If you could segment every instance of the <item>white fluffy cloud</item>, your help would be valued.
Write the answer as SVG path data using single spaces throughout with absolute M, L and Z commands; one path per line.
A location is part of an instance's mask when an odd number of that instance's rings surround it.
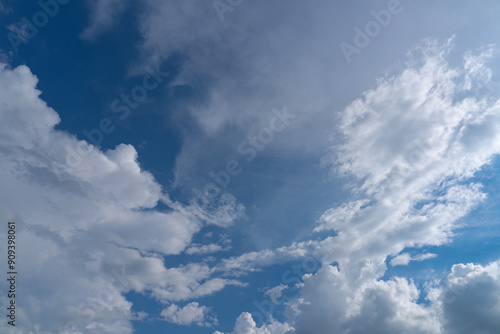
M 404 278 L 395 277 L 388 281 L 374 280 L 367 280 L 354 290 L 346 276 L 335 267 L 327 266 L 321 269 L 316 275 L 305 278 L 305 285 L 301 293 L 304 299 L 299 307 L 303 312 L 296 323 L 294 334 L 311 333 L 382 333 L 386 334 L 416 333 L 429 334 L 496 333 L 499 327 L 500 301 L 500 262 L 496 261 L 485 266 L 470 264 L 458 264 L 453 266 L 451 272 L 441 287 L 431 288 L 426 297 L 428 304 L 417 303 L 423 292 L 418 289 L 414 283 Z
M 391 260 L 393 265 L 403 265 L 412 260 L 420 261 L 435 256 L 431 254 L 412 255 L 400 252 L 407 247 L 437 246 L 450 241 L 459 219 L 465 216 L 485 197 L 480 185 L 467 180 L 500 152 L 500 103 L 491 96 L 476 96 L 477 88 L 490 78 L 485 62 L 492 54 L 489 50 L 474 56 L 471 52 L 466 55 L 463 68 L 450 68 L 447 58 L 452 44 L 450 40 L 442 46 L 429 41 L 413 51 L 410 60 L 400 74 L 385 77 L 379 81 L 376 88 L 367 91 L 343 111 L 339 128 L 344 138 L 342 143 L 335 146 L 331 157 L 335 173 L 355 178 L 350 187 L 359 199 L 330 209 L 321 217 L 317 231 L 335 230 L 337 236 L 325 239 L 320 246 L 326 263 L 337 262 L 339 267 L 324 266 L 315 276 L 305 278 L 305 284 L 301 294 L 303 300 L 298 307 L 302 312 L 296 323 L 296 334 L 315 333 L 456 333 L 466 326 L 465 332 L 493 333 L 496 323 L 490 320 L 500 315 L 495 298 L 488 300 L 490 307 L 484 319 L 472 316 L 458 320 L 460 310 L 466 308 L 465 304 L 481 298 L 470 294 L 460 294 L 463 304 L 456 302 L 442 305 L 442 312 L 438 311 L 440 303 L 434 298 L 435 292 L 428 296 L 436 302 L 426 306 L 418 302 L 422 292 L 409 280 L 396 277 L 388 281 L 380 280 L 386 269 L 386 257 L 398 255 Z M 477 289 L 490 296 L 499 277 L 494 275 L 496 264 L 486 267 L 456 265 L 448 279 L 453 288 L 460 277 L 475 286 L 474 275 L 483 276 L 488 283 Z
M 180 307 L 174 304 L 165 309 L 161 312 L 161 316 L 167 321 L 175 324 L 182 325 L 189 325 L 194 324 L 198 326 L 210 326 L 216 324 L 217 320 L 210 315 L 210 309 L 205 306 L 199 306 L 199 303 L 195 302 L 191 302 L 183 307 Z
M 496 261 L 485 266 L 470 264 L 458 264 L 454 265 L 447 279 L 448 284 L 440 296 L 439 300 L 436 302 L 441 312 L 445 329 L 443 333 L 447 334 L 486 333 L 490 334 L 497 333 L 500 326 L 500 261 Z
M 237 318 L 233 332 L 230 334 L 283 334 L 292 333 L 293 328 L 289 325 L 285 323 L 283 324 L 273 320 L 268 324 L 257 327 L 255 322 L 250 314 L 246 312 L 244 312 Z M 217 331 L 213 334 L 225 334 Z
M 423 245 L 438 245 L 448 241 L 456 221 L 468 213 L 486 195 L 481 192 L 481 185 L 467 182 L 467 178 L 486 164 L 500 151 L 498 104 L 486 97 L 476 97 L 469 91 L 462 91 L 464 76 L 470 73 L 465 69 L 456 69 L 448 67 L 447 58 L 452 41 L 442 46 L 430 41 L 414 51 L 414 58 L 400 74 L 380 80 L 377 87 L 364 93 L 362 98 L 356 100 L 345 109 L 341 119 L 340 130 L 346 140 L 335 146 L 333 158 L 335 172 L 358 179 L 361 184 L 352 183 L 353 192 L 361 199 L 326 212 L 321 219 L 318 230 L 335 230 L 339 236 L 326 242 L 336 257 L 331 261 L 359 261 L 369 258 L 382 262 L 387 255 L 399 253 L 404 247 Z M 474 59 L 479 63 L 485 58 L 481 55 Z
M 214 271 L 204 264 L 165 268 L 163 256 L 182 253 L 190 244 L 193 235 L 204 225 L 189 208 L 170 201 L 152 175 L 140 167 L 136 150 L 131 145 L 121 144 L 114 149 L 103 151 L 63 131 L 54 129 L 61 119 L 39 96 L 41 92 L 36 89 L 37 79 L 25 65 L 12 69 L 3 63 L 0 67 L 0 112 L 2 120 L 0 127 L 0 155 L 3 165 L 0 171 L 1 198 L 0 215 L 4 221 L 17 221 L 20 246 L 18 270 L 23 274 L 23 292 L 19 298 L 19 312 L 25 320 L 18 327 L 25 333 L 38 329 L 38 333 L 63 333 L 66 329 L 86 333 L 129 333 L 133 330 L 129 321 L 136 318 L 123 294 L 131 290 L 151 293 L 153 297 L 163 301 L 185 300 L 211 294 L 230 284 L 242 284 L 238 281 L 211 277 Z M 160 200 L 171 207 L 169 213 L 154 209 Z M 6 290 L 2 288 L 0 299 Z
M 336 235 L 310 245 L 323 256 L 324 265 L 316 275 L 305 275 L 300 297 L 287 304 L 298 313 L 293 334 L 318 333 L 456 333 L 465 327 L 464 333 L 478 330 L 493 334 L 499 314 L 497 298 L 489 292 L 496 291 L 498 282 L 497 263 L 487 266 L 455 265 L 448 279 L 448 289 L 457 290 L 458 277 L 467 277 L 459 290 L 475 289 L 483 294 L 460 293 L 456 303 L 442 303 L 444 293 L 441 287 L 421 292 L 410 279 L 395 277 L 386 281 L 380 279 L 386 271 L 386 259 L 392 257 L 392 265 L 405 265 L 412 261 L 422 261 L 436 256 L 429 253 L 413 255 L 403 251 L 408 247 L 438 246 L 451 241 L 460 219 L 464 217 L 486 197 L 481 184 L 470 182 L 470 178 L 500 152 L 500 103 L 491 95 L 478 96 L 479 88 L 487 84 L 491 76 L 485 64 L 492 54 L 491 50 L 465 54 L 463 68 L 452 68 L 447 61 L 453 43 L 452 38 L 443 45 L 428 41 L 412 51 L 410 60 L 399 74 L 379 79 L 376 88 L 367 91 L 343 111 L 339 128 L 343 141 L 333 147 L 332 154 L 323 162 L 333 165 L 333 172 L 350 178 L 354 200 L 327 210 L 321 217 L 316 232 L 335 231 Z M 490 307 L 482 319 L 476 311 L 459 322 L 460 312 L 469 302 L 483 302 Z M 260 333 L 249 315 L 241 314 L 233 333 Z M 226 262 L 227 267 L 240 267 L 245 260 L 258 257 L 262 263 L 276 255 L 272 250 L 258 255 L 250 253 Z M 275 332 L 266 328 L 271 333 L 283 333 L 279 327 Z M 420 303 L 425 297 L 430 303 Z M 339 267 L 328 264 L 337 262 Z

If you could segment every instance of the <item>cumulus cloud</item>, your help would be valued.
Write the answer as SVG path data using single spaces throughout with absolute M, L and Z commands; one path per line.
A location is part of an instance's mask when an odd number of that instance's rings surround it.
M 372 280 L 366 280 L 355 288 L 352 287 L 346 274 L 331 266 L 325 266 L 317 274 L 305 278 L 305 285 L 301 292 L 303 299 L 300 308 L 302 312 L 295 325 L 295 334 L 316 333 L 391 333 L 398 334 L 406 332 L 411 333 L 439 333 L 439 324 L 431 309 L 417 304 L 416 301 L 419 297 L 419 292 L 413 283 L 399 277 L 388 281 Z
M 327 261 L 338 261 L 339 267 L 326 266 L 315 275 L 306 279 L 301 295 L 305 301 L 298 308 L 303 311 L 297 321 L 295 333 L 383 333 L 434 333 L 453 332 L 448 321 L 441 319 L 434 306 L 426 306 L 417 302 L 421 293 L 411 281 L 396 277 L 388 281 L 379 280 L 386 269 L 384 261 L 388 255 L 397 254 L 405 248 L 426 245 L 439 245 L 449 241 L 456 223 L 485 197 L 479 184 L 468 183 L 467 179 L 499 153 L 498 120 L 498 103 L 488 96 L 482 97 L 466 93 L 478 85 L 477 80 L 471 87 L 472 78 L 489 79 L 484 63 L 491 52 L 474 57 L 469 53 L 465 58 L 463 69 L 450 68 L 446 60 L 452 44 L 452 39 L 442 46 L 430 41 L 413 51 L 413 57 L 401 74 L 379 80 L 376 88 L 368 91 L 346 108 L 341 117 L 340 130 L 345 139 L 342 144 L 336 145 L 333 159 L 335 173 L 354 177 L 360 182 L 353 182 L 352 189 L 361 199 L 328 210 L 319 221 L 318 231 L 333 230 L 339 235 L 325 240 L 322 245 Z M 402 253 L 391 260 L 391 265 L 406 265 L 412 260 L 420 261 L 435 256 L 428 253 L 412 256 L 407 253 Z M 469 330 L 483 326 L 478 319 L 471 319 Z M 453 281 L 460 266 L 453 269 L 449 279 Z
M 477 265 L 471 263 L 465 264 L 457 264 L 453 266 L 451 272 L 447 278 L 447 285 L 436 302 L 443 318 L 444 328 L 443 334 L 488 333 L 496 333 L 500 327 L 500 261 L 495 261 L 485 266 Z
M 36 89 L 37 79 L 25 65 L 12 69 L 4 64 L 0 64 L 0 112 L 2 120 L 0 127 L 0 154 L 3 164 L 0 174 L 2 204 L 0 211 L 3 220 L 17 221 L 19 227 L 18 236 L 23 245 L 23 251 L 19 253 L 19 265 L 23 275 L 24 293 L 19 297 L 20 312 L 26 320 L 19 325 L 23 333 L 38 328 L 39 333 L 62 333 L 66 330 L 82 331 L 86 333 L 132 333 L 130 321 L 137 318 L 123 294 L 129 291 L 150 292 L 153 297 L 166 302 L 184 300 L 212 294 L 230 284 L 243 284 L 234 280 L 212 277 L 214 271 L 204 264 L 166 268 L 162 257 L 183 252 L 191 243 L 192 236 L 202 228 L 203 224 L 189 208 L 169 200 L 167 195 L 151 174 L 140 167 L 136 150 L 131 145 L 120 144 L 116 148 L 104 151 L 63 131 L 54 128 L 60 121 L 59 115 L 40 98 L 41 92 Z M 160 201 L 172 209 L 167 212 L 155 209 Z M 6 290 L 2 288 L 1 299 Z
M 268 324 L 257 327 L 255 322 L 250 314 L 246 312 L 244 312 L 237 318 L 233 332 L 230 334 L 287 334 L 292 333 L 293 328 L 289 325 L 285 323 L 283 324 L 273 320 Z M 213 334 L 225 334 L 218 331 Z
M 161 312 L 161 316 L 167 321 L 176 324 L 184 326 L 194 324 L 198 326 L 210 326 L 218 323 L 216 319 L 210 316 L 210 309 L 205 306 L 201 306 L 196 302 L 192 302 L 182 307 L 172 304 Z
M 430 303 L 423 304 L 418 302 L 423 292 L 419 290 L 413 282 L 404 278 L 395 277 L 387 281 L 375 280 L 367 280 L 354 291 L 345 276 L 336 267 L 326 266 L 315 275 L 306 277 L 304 287 L 301 294 L 304 299 L 299 306 L 303 313 L 296 322 L 294 334 L 311 333 L 392 333 L 396 334 L 407 333 L 437 333 L 441 334 L 462 333 L 495 333 L 499 327 L 498 316 L 500 312 L 500 300 L 499 295 L 500 281 L 499 260 L 485 266 L 472 264 L 456 264 L 452 268 L 442 287 L 431 289 L 426 298 Z
M 410 59 L 400 73 L 380 79 L 376 87 L 363 93 L 361 98 L 354 101 L 341 113 L 339 130 L 343 140 L 332 148 L 332 153 L 323 162 L 332 166 L 332 172 L 349 178 L 354 199 L 327 210 L 318 221 L 316 232 L 334 231 L 334 236 L 309 244 L 313 249 L 302 254 L 320 254 L 324 265 L 317 273 L 304 275 L 300 296 L 286 303 L 296 315 L 293 334 L 312 333 L 453 333 L 463 324 L 470 333 L 475 327 L 489 334 L 497 324 L 492 319 L 499 314 L 495 299 L 481 300 L 491 307 L 484 319 L 473 317 L 455 324 L 454 314 L 459 314 L 471 294 L 461 294 L 464 304 L 443 303 L 439 298 L 449 291 L 441 288 L 421 291 L 411 279 L 398 277 L 382 280 L 388 256 L 392 265 L 407 265 L 411 261 L 421 261 L 435 257 L 432 253 L 409 254 L 405 249 L 441 245 L 453 240 L 453 231 L 462 219 L 486 197 L 481 184 L 469 181 L 472 176 L 491 161 L 499 152 L 499 103 L 494 95 L 478 95 L 478 89 L 490 77 L 486 62 L 492 54 L 490 49 L 465 54 L 463 68 L 453 68 L 447 62 L 453 43 L 451 39 L 442 45 L 434 41 L 426 41 L 410 53 Z M 487 266 L 455 265 L 448 279 L 448 290 L 457 291 L 457 277 L 469 277 L 467 273 L 481 273 L 487 284 L 481 286 L 482 291 L 496 291 L 495 265 Z M 272 262 L 279 252 L 269 251 L 250 253 L 223 262 L 227 268 L 240 268 L 244 262 L 258 258 L 261 264 Z M 241 314 L 234 332 L 260 333 L 253 324 L 250 316 Z M 293 250 L 283 247 L 284 252 Z M 471 285 L 477 283 L 471 278 Z
M 350 261 L 356 263 L 370 258 L 381 265 L 387 255 L 396 254 L 406 247 L 426 245 L 439 245 L 449 240 L 458 219 L 464 216 L 486 196 L 481 190 L 481 185 L 467 182 L 468 178 L 489 162 L 500 149 L 497 129 L 500 123 L 498 117 L 498 104 L 489 99 L 463 93 L 462 84 L 468 69 L 456 69 L 448 66 L 447 59 L 452 43 L 451 39 L 442 46 L 434 42 L 427 42 L 413 51 L 413 56 L 400 74 L 379 80 L 377 87 L 363 93 L 363 97 L 352 102 L 342 113 L 339 129 L 345 138 L 341 144 L 335 145 L 332 158 L 335 173 L 355 177 L 359 182 L 352 182 L 352 192 L 362 199 L 333 208 L 325 213 L 320 220 L 318 230 L 334 230 L 339 236 L 325 241 L 325 250 L 332 253 L 331 261 Z M 477 63 L 484 58 L 476 56 Z
M 393 256 L 392 265 L 407 265 L 411 260 L 420 261 L 436 256 L 429 253 L 414 255 L 402 251 L 407 247 L 437 246 L 450 241 L 460 219 L 468 214 L 486 196 L 480 184 L 470 182 L 469 178 L 490 162 L 499 151 L 499 104 L 493 96 L 476 96 L 479 80 L 488 79 L 485 62 L 492 54 L 488 51 L 477 56 L 466 55 L 463 68 L 450 68 L 447 59 L 453 43 L 450 39 L 444 46 L 430 40 L 413 50 L 406 66 L 398 75 L 380 78 L 376 88 L 369 90 L 347 107 L 341 115 L 339 130 L 343 136 L 342 143 L 335 145 L 330 156 L 334 174 L 352 178 L 350 187 L 356 200 L 330 208 L 319 220 L 316 231 L 334 231 L 335 235 L 320 242 L 317 251 L 323 255 L 324 266 L 314 275 L 305 275 L 303 287 L 293 306 L 299 312 L 294 334 L 311 333 L 451 333 L 456 331 L 460 323 L 446 317 L 447 312 L 458 312 L 466 306 L 452 303 L 442 304 L 434 297 L 440 293 L 430 291 L 426 297 L 410 279 L 395 277 L 385 281 L 380 279 L 387 269 L 385 263 L 387 256 Z M 495 291 L 493 274 L 485 274 L 483 267 L 456 265 L 448 278 L 450 287 L 456 287 L 457 277 L 467 277 L 468 272 L 482 272 L 491 286 L 481 291 Z M 466 320 L 469 333 L 475 328 L 489 330 L 498 324 L 488 320 L 473 317 Z M 487 318 L 497 316 L 496 299 L 491 299 L 488 305 L 493 305 Z M 418 301 L 425 296 L 431 303 L 427 305 Z M 461 294 L 463 299 L 472 298 L 471 294 Z

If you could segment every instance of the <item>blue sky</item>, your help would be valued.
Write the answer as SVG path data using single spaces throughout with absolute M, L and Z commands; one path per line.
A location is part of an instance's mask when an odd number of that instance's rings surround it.
M 386 0 L 360 1 L 270 1 L 44 0 L 37 2 L 0 1 L 0 157 L 0 215 L 3 221 L 17 221 L 19 287 L 16 327 L 0 322 L 1 333 L 205 333 L 209 334 L 454 333 L 498 333 L 500 323 L 500 237 L 498 201 L 500 154 L 499 4 L 494 2 Z M 0 284 L 0 304 L 9 304 L 6 283 Z M 0 246 L 7 241 L 7 227 L 0 231 Z M 0 263 L 6 269 L 5 248 Z

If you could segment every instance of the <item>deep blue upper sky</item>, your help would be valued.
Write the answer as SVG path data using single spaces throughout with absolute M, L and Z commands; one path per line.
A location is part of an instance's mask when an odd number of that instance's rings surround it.
M 3 220 L 17 220 L 27 228 L 19 237 L 24 246 L 25 297 L 19 297 L 19 332 L 2 323 L 0 329 L 15 333 L 78 333 L 141 333 L 223 333 L 244 334 L 363 333 L 376 327 L 383 333 L 450 333 L 495 332 L 500 299 L 489 299 L 485 318 L 465 312 L 461 305 L 484 305 L 483 294 L 500 290 L 498 213 L 499 117 L 497 100 L 500 94 L 497 40 L 499 31 L 497 3 L 411 1 L 265 2 L 229 1 L 91 0 L 57 5 L 59 10 L 15 51 L 12 34 L 21 34 L 23 17 L 32 22 L 44 7 L 35 2 L 2 1 L 0 7 L 1 117 L 0 151 L 5 167 L 0 177 Z M 75 167 L 68 164 L 68 149 L 77 150 L 81 140 L 94 145 Z M 213 174 L 228 176 L 226 184 L 214 198 L 197 196 L 215 182 Z M 65 272 L 53 291 L 45 268 L 59 268 Z M 442 302 L 442 295 L 452 286 L 462 286 L 453 303 Z M 113 269 L 127 268 L 126 285 L 117 285 Z M 143 100 L 130 104 L 123 99 L 141 90 L 148 93 Z M 51 167 L 56 161 L 63 168 L 63 179 Z M 152 90 L 142 88 L 156 78 L 158 83 Z M 229 165 L 236 160 L 238 171 L 231 175 Z M 303 269 L 308 260 L 315 264 L 311 271 Z M 346 56 L 343 44 L 356 51 Z M 103 134 L 103 122 L 114 129 Z M 126 118 L 115 106 L 129 110 Z M 45 294 L 53 298 L 45 307 Z M 2 289 L 0 301 L 8 300 Z

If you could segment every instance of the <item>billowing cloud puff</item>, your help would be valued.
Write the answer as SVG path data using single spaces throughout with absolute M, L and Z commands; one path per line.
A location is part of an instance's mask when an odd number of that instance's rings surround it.
M 338 262 L 338 267 L 325 266 L 314 276 L 306 277 L 298 309 L 302 311 L 295 325 L 295 334 L 310 333 L 450 333 L 479 331 L 492 334 L 499 325 L 493 320 L 500 315 L 497 298 L 493 297 L 498 279 L 496 263 L 486 267 L 467 265 L 455 265 L 448 279 L 449 288 L 464 288 L 454 302 L 444 304 L 436 298 L 438 291 L 429 292 L 427 299 L 434 302 L 427 304 L 419 302 L 423 295 L 412 282 L 404 278 L 395 277 L 387 281 L 380 280 L 386 269 L 386 258 L 393 255 L 392 265 L 403 265 L 412 260 L 424 260 L 435 256 L 427 253 L 414 256 L 401 251 L 408 247 L 437 246 L 450 241 L 459 219 L 465 216 L 485 197 L 480 185 L 467 180 L 500 153 L 500 103 L 491 95 L 478 96 L 478 88 L 490 79 L 489 70 L 483 64 L 492 55 L 489 50 L 474 56 L 468 52 L 464 59 L 464 68 L 450 68 L 447 59 L 452 43 L 452 39 L 442 46 L 429 41 L 413 51 L 411 59 L 401 73 L 380 79 L 376 88 L 369 90 L 347 107 L 341 115 L 339 130 L 343 137 L 343 142 L 335 146 L 332 156 L 333 172 L 353 178 L 351 188 L 358 199 L 332 208 L 321 217 L 317 231 L 334 230 L 338 235 L 324 240 L 319 247 L 326 263 Z M 488 311 L 471 311 L 471 317 L 460 315 L 468 304 L 483 302 L 488 305 Z M 476 288 L 475 295 L 469 292 Z
M 413 256 L 412 256 L 408 253 L 403 253 L 393 258 L 390 262 L 391 266 L 406 265 L 408 265 L 410 261 L 422 261 L 436 257 L 438 255 L 431 253 L 424 253 Z
M 432 309 L 416 303 L 419 297 L 419 291 L 413 283 L 401 278 L 395 278 L 389 281 L 371 280 L 366 280 L 354 289 L 346 276 L 335 267 L 325 266 L 316 275 L 306 278 L 304 287 L 301 294 L 305 301 L 301 307 L 303 313 L 297 321 L 295 334 L 316 333 L 387 333 L 400 334 L 405 332 L 412 333 L 439 333 L 439 323 L 437 317 Z
M 25 65 L 12 69 L 1 63 L 0 70 L 0 112 L 2 121 L 0 125 L 0 156 L 3 163 L 0 173 L 1 197 L 0 215 L 4 221 L 17 221 L 18 239 L 23 248 L 18 255 L 18 269 L 22 274 L 24 291 L 19 296 L 19 314 L 26 320 L 19 324 L 19 329 L 25 334 L 38 327 L 37 333 L 62 333 L 66 330 L 87 333 L 132 333 L 131 320 L 137 317 L 131 310 L 132 304 L 122 295 L 130 290 L 151 292 L 152 296 L 163 301 L 184 300 L 211 294 L 229 284 L 241 284 L 235 281 L 212 277 L 212 271 L 204 264 L 175 268 L 165 268 L 163 256 L 182 253 L 190 244 L 193 235 L 204 225 L 189 208 L 170 201 L 152 175 L 140 167 L 136 150 L 131 145 L 121 144 L 114 149 L 104 151 L 63 131 L 55 129 L 61 118 L 40 97 L 41 92 L 36 89 L 37 79 Z M 161 201 L 171 207 L 168 212 L 154 208 Z M 2 289 L 0 296 L 3 300 L 6 289 Z
M 244 312 L 237 318 L 234 330 L 231 334 L 284 334 L 291 333 L 292 328 L 287 323 L 283 324 L 276 321 L 272 321 L 267 325 L 262 325 L 261 327 L 257 327 L 255 322 L 250 314 L 246 312 Z M 225 334 L 217 331 L 213 334 Z
M 443 334 L 487 333 L 496 333 L 500 327 L 500 261 L 496 261 L 485 266 L 475 265 L 471 263 L 454 265 L 447 279 L 447 286 L 442 290 L 436 303 L 443 318 L 444 329 Z
M 210 309 L 205 306 L 200 306 L 197 302 L 193 302 L 181 307 L 173 304 L 168 307 L 161 312 L 161 316 L 163 316 L 166 321 L 176 324 L 181 325 L 189 325 L 194 324 L 198 326 L 210 326 L 217 323 L 217 320 L 209 315 Z
M 462 70 L 450 68 L 446 61 L 452 42 L 448 41 L 443 47 L 431 41 L 413 51 L 414 57 L 398 75 L 381 79 L 377 87 L 364 93 L 363 97 L 352 102 L 342 114 L 339 129 L 344 138 L 343 142 L 336 145 L 332 156 L 335 173 L 355 177 L 359 182 L 352 182 L 352 190 L 360 199 L 329 210 L 321 217 L 317 231 L 336 230 L 338 236 L 325 242 L 325 250 L 335 255 L 331 261 L 339 261 L 343 265 L 344 260 L 356 263 L 369 258 L 382 263 L 387 255 L 396 254 L 406 247 L 422 245 L 438 245 L 448 241 L 456 221 L 468 213 L 486 195 L 481 192 L 481 185 L 467 182 L 467 178 L 491 161 L 492 157 L 500 151 L 499 128 L 499 104 L 489 96 L 476 97 L 471 90 L 463 90 L 465 76 L 474 77 L 468 70 L 472 61 L 482 65 L 485 55 L 467 58 L 468 67 Z

